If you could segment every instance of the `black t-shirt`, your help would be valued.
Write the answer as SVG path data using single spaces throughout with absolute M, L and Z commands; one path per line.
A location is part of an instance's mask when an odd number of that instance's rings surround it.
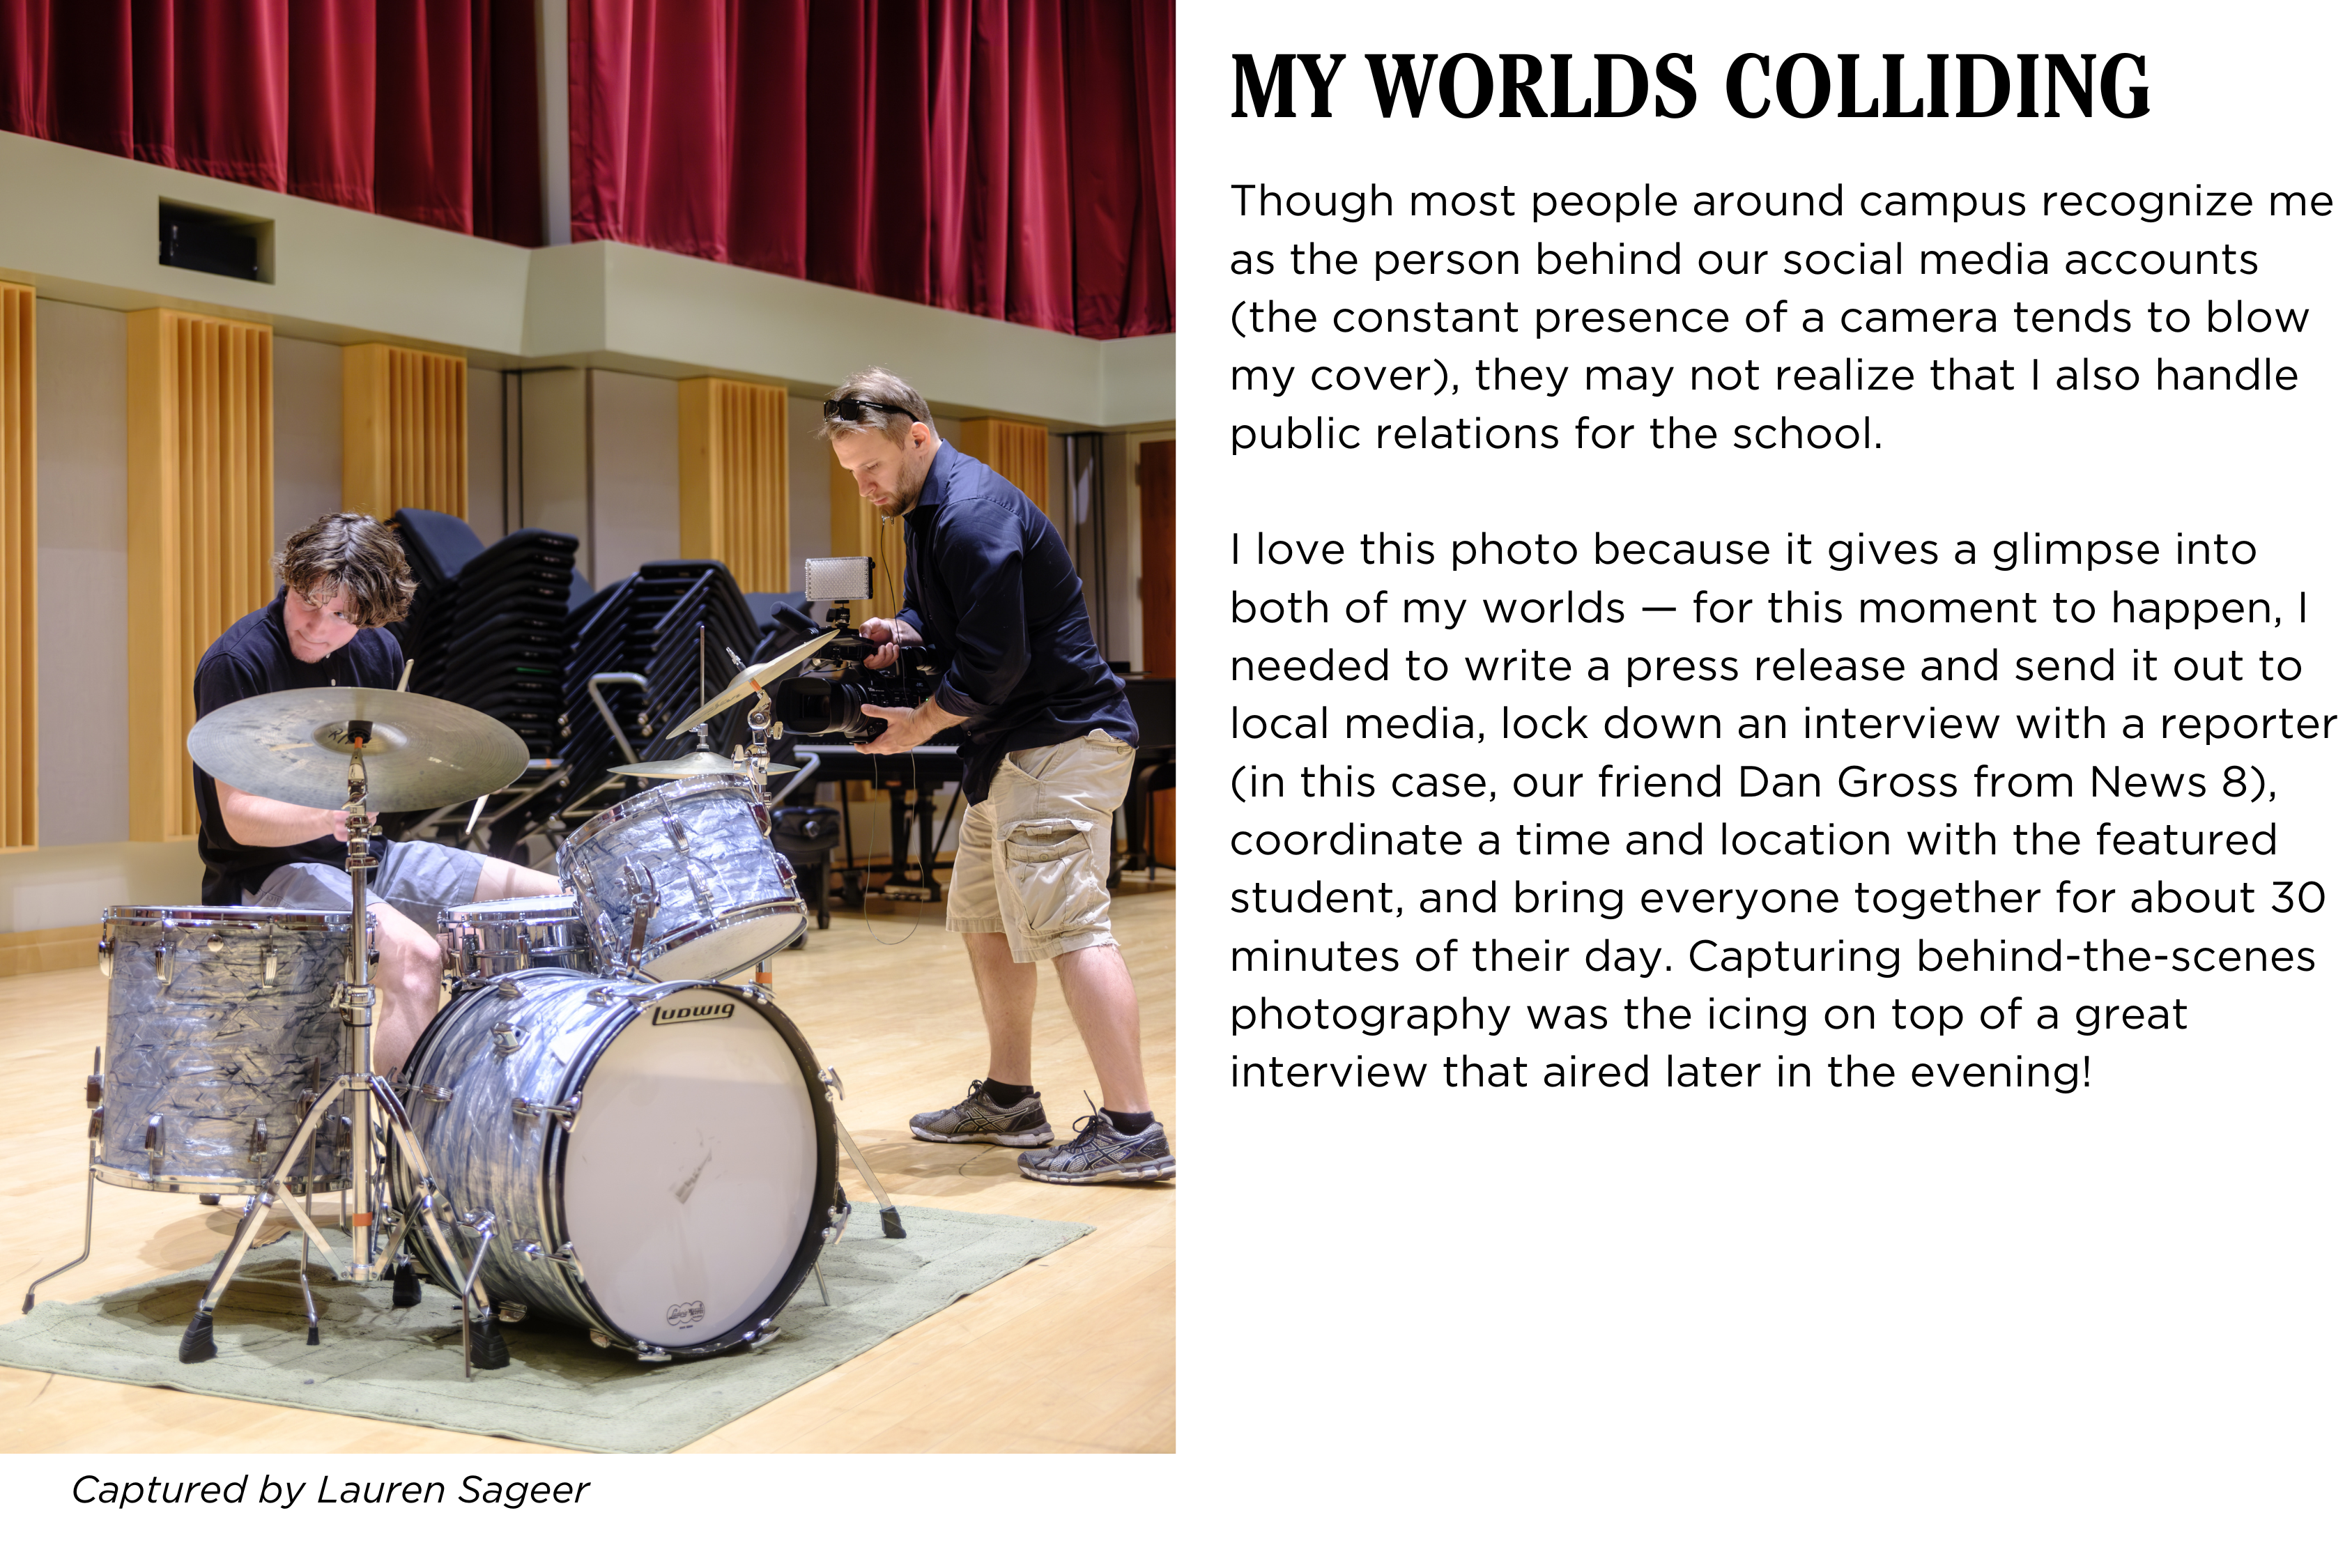
M 283 619 L 284 588 L 270 604 L 243 617 L 216 638 L 199 661 L 193 686 L 197 718 L 235 702 L 273 691 L 334 685 L 392 688 L 397 684 L 403 659 L 396 638 L 384 628 L 362 629 L 341 648 L 316 663 L 301 662 L 291 651 Z M 308 861 L 343 867 L 347 847 L 331 834 L 295 846 L 259 847 L 236 843 L 226 830 L 213 777 L 191 763 L 201 824 L 197 846 L 206 868 L 202 898 L 209 905 L 238 905 L 278 866 Z

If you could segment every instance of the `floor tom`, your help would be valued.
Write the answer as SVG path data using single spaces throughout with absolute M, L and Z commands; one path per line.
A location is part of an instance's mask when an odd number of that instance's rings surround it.
M 333 999 L 349 955 L 350 914 L 252 907 L 117 906 L 104 916 L 99 953 L 109 987 L 108 1028 L 101 1069 L 90 1081 L 96 1179 L 114 1185 L 163 1191 L 243 1195 L 259 1192 L 321 1088 L 346 1069 L 346 1047 Z M 335 1116 L 295 1173 L 297 1191 L 341 1185 L 350 1152 Z

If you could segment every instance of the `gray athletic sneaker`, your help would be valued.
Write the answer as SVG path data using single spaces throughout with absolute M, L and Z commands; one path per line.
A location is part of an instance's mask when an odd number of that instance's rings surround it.
M 1066 1144 L 1021 1154 L 1015 1163 L 1020 1175 L 1042 1182 L 1068 1184 L 1150 1182 L 1172 1178 L 1176 1168 L 1163 1126 L 1156 1121 L 1134 1135 L 1120 1135 L 1107 1115 L 1097 1113 L 1075 1124 L 1076 1137 Z
M 1053 1130 L 1042 1109 L 1041 1097 L 1033 1093 L 1010 1107 L 999 1107 L 985 1094 L 982 1080 L 972 1080 L 969 1096 L 956 1106 L 910 1117 L 909 1129 L 918 1140 L 944 1142 L 985 1142 L 1026 1149 L 1043 1148 L 1053 1142 Z

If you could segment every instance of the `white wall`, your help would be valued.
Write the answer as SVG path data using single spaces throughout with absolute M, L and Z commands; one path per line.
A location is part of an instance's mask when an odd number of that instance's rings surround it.
M 273 346 L 274 542 L 279 545 L 321 515 L 341 510 L 342 449 L 341 346 L 278 336 Z
M 98 923 L 104 910 L 113 905 L 194 905 L 201 902 L 202 865 L 193 841 L 155 844 L 121 841 L 87 844 L 0 856 L 0 931 L 47 931 Z
M 467 522 L 486 545 L 507 532 L 505 515 L 507 491 L 504 446 L 503 376 L 497 371 L 472 368 L 467 374 Z
M 128 837 L 127 769 L 122 759 L 128 664 L 123 618 L 127 601 L 127 319 L 118 313 L 42 299 L 36 303 L 37 535 L 39 732 L 39 842 L 47 847 L 113 842 Z
M 530 372 L 519 377 L 520 413 L 517 426 L 520 500 L 515 525 L 570 533 L 583 541 L 577 569 L 600 586 L 608 579 L 599 576 L 588 525 L 590 514 L 586 371 L 562 368 Z
M 789 435 L 788 508 L 789 519 L 789 587 L 795 591 L 805 589 L 803 563 L 808 559 L 831 555 L 831 473 L 835 464 L 829 443 L 818 433 L 822 419 L 822 399 L 793 397 L 788 402 Z
M 592 512 L 598 586 L 631 574 L 642 561 L 675 559 L 680 555 L 677 384 L 671 380 L 599 370 L 592 372 L 590 443 Z

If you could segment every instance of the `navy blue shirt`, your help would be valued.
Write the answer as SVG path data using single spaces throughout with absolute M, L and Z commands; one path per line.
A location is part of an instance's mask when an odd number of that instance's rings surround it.
M 303 663 L 291 651 L 283 618 L 284 588 L 274 601 L 240 619 L 215 639 L 198 662 L 194 685 L 196 717 L 250 697 L 280 690 L 336 685 L 394 688 L 397 683 L 403 659 L 396 637 L 383 627 L 360 630 L 344 647 L 316 663 Z M 291 847 L 251 847 L 236 842 L 226 829 L 213 776 L 191 763 L 201 824 L 197 846 L 205 868 L 202 899 L 208 905 L 238 905 L 278 866 L 310 861 L 342 868 L 346 862 L 346 846 L 331 834 Z M 379 858 L 384 846 L 379 837 L 373 846 Z
M 984 801 L 998 763 L 1008 751 L 1053 744 L 1100 731 L 1132 746 L 1139 739 L 1122 683 L 1099 655 L 1075 568 L 1053 523 L 1020 490 L 992 469 L 940 441 L 919 497 L 903 519 L 908 554 L 901 619 L 950 659 L 933 699 L 941 710 L 962 717 L 959 751 L 965 762 L 964 788 L 969 801 Z

